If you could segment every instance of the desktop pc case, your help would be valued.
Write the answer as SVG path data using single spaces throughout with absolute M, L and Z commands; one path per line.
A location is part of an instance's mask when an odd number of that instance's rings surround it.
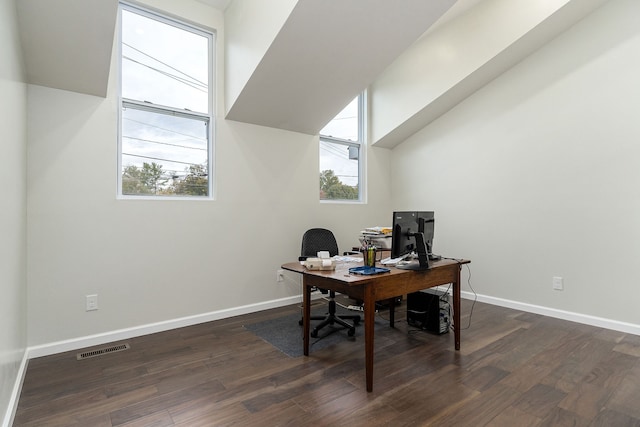
M 450 312 L 449 297 L 448 293 L 432 289 L 427 289 L 418 292 L 407 294 L 407 323 L 411 326 L 437 334 L 448 333 L 450 326 Z

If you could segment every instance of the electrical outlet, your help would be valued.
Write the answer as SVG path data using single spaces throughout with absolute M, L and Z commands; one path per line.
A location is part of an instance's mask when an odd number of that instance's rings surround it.
M 563 290 L 563 278 L 561 277 L 559 277 L 555 276 L 557 277 L 553 277 L 552 284 L 553 282 L 553 289 L 556 290 Z
M 98 310 L 98 297 L 97 293 L 92 295 L 86 295 L 86 311 L 93 311 Z
M 283 282 L 284 280 L 284 271 L 283 269 L 279 269 L 278 271 L 277 269 L 277 282 Z

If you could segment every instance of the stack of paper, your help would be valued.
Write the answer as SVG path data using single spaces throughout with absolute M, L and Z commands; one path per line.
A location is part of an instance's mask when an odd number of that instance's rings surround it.
M 392 227 L 385 227 L 377 226 L 375 227 L 370 227 L 363 230 L 361 232 L 362 235 L 369 235 L 374 236 L 383 237 L 387 235 L 391 235 L 392 231 Z
M 392 227 L 387 227 L 377 226 L 375 227 L 369 227 L 361 231 L 359 241 L 363 244 L 370 243 L 374 245 L 379 249 L 391 249 L 391 245 Z

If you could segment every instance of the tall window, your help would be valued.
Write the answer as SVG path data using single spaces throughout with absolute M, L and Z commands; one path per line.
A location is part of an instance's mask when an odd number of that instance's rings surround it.
M 212 182 L 212 83 L 213 79 L 212 66 L 213 34 L 129 5 L 121 4 L 121 109 L 119 155 L 119 194 L 123 196 L 146 197 L 185 197 L 206 198 L 211 196 Z
M 358 201 L 362 200 L 363 153 L 364 125 L 363 113 L 364 107 L 364 95 L 359 95 L 341 112 L 320 131 L 320 200 L 345 200 Z

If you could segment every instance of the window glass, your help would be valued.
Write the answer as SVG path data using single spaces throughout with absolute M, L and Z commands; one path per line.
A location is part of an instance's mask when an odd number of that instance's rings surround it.
M 213 35 L 140 9 L 121 4 L 121 100 L 119 155 L 119 194 L 123 196 L 162 197 L 209 197 L 211 192 L 211 107 L 212 95 L 210 90 L 212 78 L 210 69 Z
M 362 172 L 363 166 L 362 159 L 363 107 L 362 94 L 356 98 L 328 124 L 322 130 L 320 136 L 320 200 L 355 201 L 362 200 Z
M 350 141 L 359 141 L 359 97 L 357 97 L 352 101 L 333 119 L 321 130 L 320 135 Z
M 122 162 L 124 166 L 122 182 L 122 193 L 131 195 L 140 194 L 165 195 L 179 194 L 186 195 L 207 195 L 208 131 L 206 121 L 193 119 L 189 117 L 175 116 L 137 109 L 135 105 L 130 106 L 124 105 L 122 113 Z M 149 174 L 150 165 L 155 165 L 155 174 Z M 141 174 L 145 176 L 143 180 L 139 179 Z
M 122 97 L 204 113 L 208 113 L 209 109 L 208 75 L 209 69 L 208 49 L 209 38 L 149 17 L 124 9 L 122 16 Z
M 357 157 L 353 158 L 353 153 L 358 151 L 360 147 L 346 145 L 338 142 L 334 142 L 325 140 L 320 140 L 320 200 L 357 200 L 359 195 L 359 163 Z

